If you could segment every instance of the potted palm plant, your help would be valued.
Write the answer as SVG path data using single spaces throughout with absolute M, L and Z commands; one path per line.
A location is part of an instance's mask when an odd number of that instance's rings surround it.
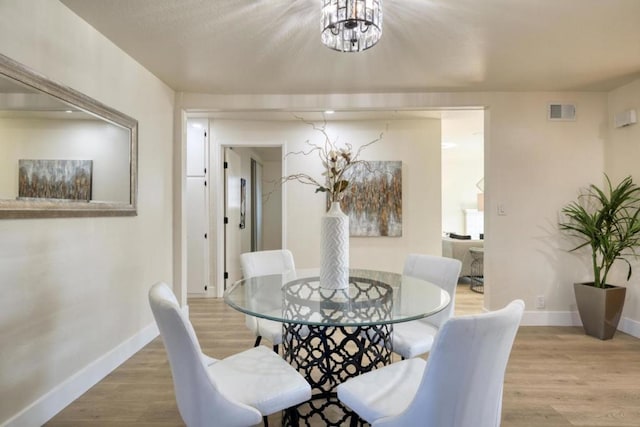
M 575 251 L 585 247 L 590 247 L 593 275 L 593 282 L 575 283 L 574 288 L 578 309 L 586 334 L 602 339 L 610 339 L 615 334 L 625 300 L 626 288 L 607 284 L 608 273 L 616 261 L 623 261 L 627 267 L 627 281 L 632 275 L 632 266 L 627 258 L 636 256 L 635 249 L 640 243 L 640 189 L 629 175 L 614 187 L 606 174 L 606 187 L 602 189 L 592 184 L 587 191 L 561 210 L 567 220 L 560 223 L 560 228 L 576 238 L 581 242 L 570 251 Z

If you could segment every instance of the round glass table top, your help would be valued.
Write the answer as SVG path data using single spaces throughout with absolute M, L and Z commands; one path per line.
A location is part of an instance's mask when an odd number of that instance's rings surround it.
M 282 274 L 259 276 L 241 280 L 232 285 L 224 294 L 225 302 L 240 312 L 257 317 L 287 323 L 327 326 L 359 326 L 389 324 L 418 319 L 435 314 L 447 307 L 450 302 L 450 295 L 435 284 L 417 278 L 394 273 L 369 270 L 361 270 L 351 269 L 349 273 L 349 287 L 345 289 L 329 289 L 321 287 L 319 283 L 318 270 L 298 270 Z

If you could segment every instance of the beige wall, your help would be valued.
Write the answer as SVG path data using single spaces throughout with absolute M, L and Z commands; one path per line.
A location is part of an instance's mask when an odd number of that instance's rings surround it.
M 403 236 L 398 238 L 385 237 L 377 238 L 351 238 L 350 243 L 351 262 L 353 266 L 393 271 L 400 271 L 406 255 L 411 252 L 440 254 L 440 121 L 432 119 L 420 120 L 328 122 L 327 131 L 332 139 L 338 137 L 340 142 L 349 142 L 356 148 L 375 139 L 384 131 L 383 139 L 362 152 L 362 160 L 402 160 L 403 166 Z M 320 244 L 320 219 L 324 211 L 325 195 L 315 192 L 314 187 L 290 181 L 286 186 L 286 247 L 294 253 L 296 266 L 302 268 L 318 267 Z M 267 121 L 217 120 L 212 131 L 213 139 L 230 145 L 237 141 L 251 141 L 255 144 L 286 143 L 286 153 L 305 150 L 305 140 L 319 145 L 324 142 L 323 136 L 308 125 L 299 121 Z M 287 174 L 304 172 L 321 179 L 322 167 L 316 155 L 290 155 L 286 157 Z
M 613 115 L 631 109 L 635 109 L 636 113 L 640 113 L 640 79 L 609 93 L 608 100 L 609 119 L 608 124 L 609 141 L 606 147 L 606 172 L 614 183 L 631 174 L 636 183 L 640 183 L 640 123 L 621 128 L 615 128 L 613 122 Z M 623 326 L 640 334 L 640 262 L 632 259 L 633 265 L 633 274 L 627 285 L 627 293 L 623 318 Z M 619 269 L 614 276 L 617 280 L 615 284 L 623 285 L 626 272 Z
M 557 228 L 559 210 L 575 196 L 577 189 L 600 178 L 604 165 L 603 149 L 606 135 L 601 132 L 606 122 L 606 93 L 501 93 L 491 95 L 487 100 L 488 108 L 485 144 L 485 271 L 488 284 L 485 305 L 493 310 L 504 305 L 513 298 L 524 298 L 528 315 L 524 322 L 538 324 L 563 324 L 571 322 L 571 313 L 575 311 L 572 283 L 588 278 L 589 270 L 583 259 L 567 253 L 568 244 Z M 546 117 L 547 102 L 575 103 L 577 110 L 577 121 L 561 122 L 548 121 Z M 535 310 L 536 296 L 545 296 L 546 309 Z M 506 216 L 497 215 L 497 204 L 503 204 Z
M 407 253 L 416 252 L 441 254 L 440 237 L 440 121 L 434 119 L 412 120 L 329 122 L 327 132 L 332 139 L 353 144 L 354 149 L 377 138 L 380 133 L 384 132 L 382 140 L 366 148 L 361 155 L 362 160 L 402 161 L 402 184 L 403 204 L 402 209 L 403 235 L 399 237 L 351 237 L 350 242 L 350 265 L 356 268 L 368 268 L 389 271 L 401 271 Z M 301 260 L 296 264 L 303 268 L 318 267 L 320 248 L 320 223 L 326 201 L 324 195 L 314 193 L 314 187 L 292 182 L 287 184 L 287 246 Z M 287 156 L 287 173 L 304 172 L 320 177 L 323 170 L 316 156 Z M 303 150 L 305 140 L 321 144 L 324 140 L 321 135 L 304 126 L 297 138 L 291 138 L 287 148 L 290 153 Z
M 276 161 L 264 161 L 262 165 L 263 167 L 263 193 L 266 197 L 263 197 L 263 250 L 271 250 L 283 248 L 282 229 L 282 193 L 280 185 L 274 185 L 274 183 L 279 182 L 282 176 L 282 161 L 278 160 Z
M 485 271 L 486 282 L 485 307 L 495 310 L 515 298 L 523 298 L 527 306 L 526 324 L 571 324 L 577 321 L 572 283 L 589 277 L 589 269 L 582 258 L 567 253 L 568 244 L 557 228 L 559 209 L 575 196 L 577 189 L 601 178 L 604 167 L 604 149 L 607 136 L 607 93 L 543 92 L 495 92 L 490 93 L 339 94 L 325 95 L 224 95 L 182 94 L 176 107 L 185 111 L 206 109 L 237 110 L 281 109 L 286 110 L 324 110 L 329 108 L 337 110 L 458 108 L 479 106 L 486 107 L 485 126 Z M 574 103 L 577 108 L 577 120 L 572 122 L 552 122 L 547 120 L 547 106 L 549 102 Z M 440 202 L 425 208 L 425 221 L 429 221 L 429 227 L 439 226 Z M 287 218 L 288 243 L 292 241 L 291 230 L 299 230 L 303 221 L 300 216 Z M 425 250 L 440 245 L 440 230 L 420 243 Z M 387 261 L 385 252 L 378 251 L 367 262 L 398 264 L 400 260 Z M 545 296 L 546 308 L 541 310 L 534 309 L 537 296 Z M 497 204 L 505 206 L 506 216 L 497 216 Z M 439 154 L 427 160 L 439 162 Z M 312 254 L 308 250 L 302 250 L 307 258 Z M 310 210 L 317 211 L 317 205 L 309 205 Z M 298 186 L 296 192 L 306 191 Z
M 147 291 L 154 282 L 172 278 L 172 211 L 171 168 L 174 92 L 57 1 L 43 0 L 0 0 L 0 52 L 139 121 L 139 207 L 137 217 L 0 220 L 0 425 L 31 405 L 27 414 L 13 420 L 19 425 L 39 425 L 89 385 L 104 376 L 104 370 L 144 344 L 153 334 L 153 322 L 147 300 Z

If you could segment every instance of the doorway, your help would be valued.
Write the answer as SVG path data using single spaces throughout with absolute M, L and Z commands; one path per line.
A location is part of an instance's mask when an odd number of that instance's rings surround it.
M 283 221 L 282 196 L 279 183 L 282 175 L 282 147 L 269 147 L 253 145 L 220 146 L 224 157 L 224 198 L 218 198 L 216 202 L 224 205 L 224 223 L 223 234 L 222 245 L 218 244 L 216 251 L 223 254 L 222 261 L 223 272 L 222 276 L 223 290 L 230 286 L 242 277 L 240 262 L 240 254 L 258 250 L 282 249 L 283 245 L 282 226 Z
M 270 233 L 277 244 L 274 248 L 282 248 L 286 239 L 286 229 L 281 226 L 286 220 L 285 201 L 282 194 L 273 192 L 273 181 L 287 175 L 281 158 L 286 151 L 285 138 L 279 138 L 282 125 L 275 119 L 270 118 L 262 120 L 254 119 L 253 114 L 244 113 L 237 119 L 226 116 L 220 119 L 213 119 L 213 112 L 211 117 L 207 119 L 211 133 L 211 185 L 209 189 L 210 205 L 211 243 L 210 247 L 211 283 L 209 296 L 222 296 L 224 287 L 225 257 L 224 244 L 225 240 L 224 223 L 224 202 L 221 195 L 224 194 L 223 155 L 225 146 L 240 150 L 244 149 L 256 151 L 253 159 L 261 159 L 263 167 L 266 157 L 259 151 L 264 148 L 276 148 L 279 165 L 270 177 L 265 167 L 263 181 L 264 187 L 262 193 L 264 200 L 269 200 L 269 206 L 266 202 L 263 207 L 263 223 L 270 225 L 263 227 L 263 249 L 271 249 L 266 236 Z M 251 200 L 253 188 L 251 177 L 251 162 L 252 156 L 248 156 L 246 180 L 247 200 Z M 240 252 L 247 252 L 260 247 L 250 242 L 256 241 L 252 226 L 247 228 L 252 231 L 248 233 L 245 246 L 241 246 Z M 269 207 L 278 207 L 280 221 L 275 222 L 267 220 Z M 427 112 L 429 117 L 438 117 L 442 114 L 449 114 L 448 110 L 426 112 L 416 112 L 414 117 L 423 117 Z M 256 221 L 253 211 L 250 206 L 256 206 L 253 202 L 247 208 L 245 221 L 250 222 Z M 483 164 L 484 153 L 481 151 L 474 161 Z M 362 119 L 362 113 L 355 119 Z M 275 138 L 284 140 L 275 142 Z M 290 120 L 290 114 L 285 118 Z M 445 221 L 442 214 L 443 226 Z M 218 127 L 213 126 L 216 121 Z M 432 240 L 431 245 L 437 243 Z M 483 136 L 481 131 L 478 136 Z M 476 110 L 483 114 L 482 110 Z M 464 230 L 463 224 L 460 230 Z M 440 246 L 439 241 L 436 247 Z
M 462 263 L 459 284 L 467 286 L 472 290 L 483 291 L 484 277 L 484 163 L 484 132 L 485 114 L 484 110 L 451 110 L 442 112 L 441 120 L 442 132 L 442 211 L 443 255 L 459 259 Z M 483 299 L 482 291 L 478 297 Z

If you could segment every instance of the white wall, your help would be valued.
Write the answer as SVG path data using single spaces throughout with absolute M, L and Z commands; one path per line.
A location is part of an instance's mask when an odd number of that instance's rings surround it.
M 13 418 L 15 425 L 40 425 L 69 402 L 153 337 L 156 333 L 147 298 L 148 289 L 155 281 L 172 279 L 172 211 L 171 168 L 174 92 L 59 2 L 48 0 L 0 0 L 0 52 L 139 121 L 139 204 L 137 217 L 0 220 L 0 367 L 0 425 Z
M 128 130 L 103 121 L 93 120 L 62 120 L 11 118 L 0 118 L 0 157 L 2 164 L 0 171 L 0 199 L 15 199 L 18 195 L 18 159 L 29 159 L 92 160 L 92 200 L 130 203 L 130 177 L 129 166 L 130 162 L 129 137 Z
M 640 79 L 631 83 L 615 90 L 610 93 L 608 99 L 608 108 L 609 112 L 608 129 L 609 139 L 606 149 L 606 172 L 614 183 L 618 182 L 630 174 L 636 184 L 640 184 L 640 123 L 621 128 L 615 128 L 613 122 L 613 115 L 629 109 L 634 109 L 640 114 Z M 631 259 L 633 263 L 633 274 L 629 282 L 625 284 L 626 272 L 622 269 L 616 270 L 615 280 L 617 285 L 626 285 L 627 293 L 623 318 L 630 321 L 626 326 L 640 334 L 640 261 Z

